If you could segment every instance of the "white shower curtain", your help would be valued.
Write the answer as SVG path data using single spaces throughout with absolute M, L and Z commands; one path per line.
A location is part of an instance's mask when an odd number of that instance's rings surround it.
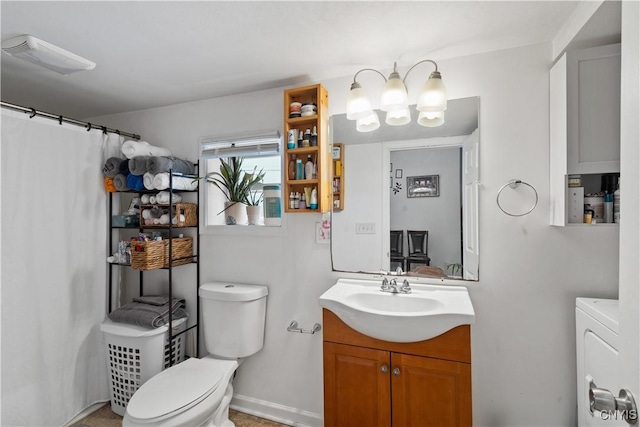
M 102 167 L 105 157 L 117 153 L 122 141 L 120 137 L 71 125 L 60 125 L 54 121 L 2 109 L 1 157 L 2 233 L 1 332 L 2 426 L 61 426 L 94 403 L 109 400 L 106 354 L 100 326 L 106 314 L 107 196 L 103 186 Z

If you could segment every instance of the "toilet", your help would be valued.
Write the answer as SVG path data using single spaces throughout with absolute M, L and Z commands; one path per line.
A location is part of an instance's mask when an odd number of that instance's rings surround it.
M 267 286 L 262 286 L 215 282 L 201 285 L 198 293 L 201 305 L 204 339 L 208 355 L 202 359 L 190 358 L 159 373 L 142 385 L 129 400 L 123 420 L 123 426 L 235 426 L 228 418 L 229 406 L 233 392 L 232 380 L 236 370 L 244 358 L 256 353 L 263 347 L 266 308 Z

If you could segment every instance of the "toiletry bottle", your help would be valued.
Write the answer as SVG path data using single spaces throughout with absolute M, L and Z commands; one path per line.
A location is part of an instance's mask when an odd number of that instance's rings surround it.
M 296 178 L 296 155 L 292 155 L 288 165 L 288 176 L 290 180 L 295 180 Z
M 294 129 L 290 129 L 288 132 L 288 136 L 287 147 L 288 149 L 292 149 L 296 148 L 296 130 Z
M 610 193 L 606 194 L 605 193 L 604 200 L 605 200 L 604 205 L 604 222 L 607 223 L 613 223 L 613 213 L 614 195 Z
M 317 209 L 318 207 L 317 193 L 317 189 L 315 186 L 312 190 L 310 200 L 310 208 L 313 209 Z
M 289 208 L 291 209 L 295 209 L 295 199 L 294 192 L 291 192 L 289 198 Z
M 298 192 L 295 192 L 294 195 L 294 209 L 299 209 L 299 207 L 300 197 Z
M 296 180 L 300 180 L 304 179 L 304 169 L 303 164 L 301 159 L 296 159 Z
M 305 164 L 305 179 L 312 179 L 313 177 L 313 173 L 314 167 L 313 163 L 311 159 L 311 155 L 307 155 L 307 161 Z
M 317 146 L 317 127 L 313 125 L 313 129 L 311 134 L 310 145 L 313 146 Z
M 620 222 L 620 207 L 621 199 L 620 190 L 621 178 L 618 178 L 618 181 L 617 188 L 614 193 L 614 201 L 613 214 L 615 224 Z
M 310 129 L 306 129 L 304 133 L 302 144 L 303 147 L 309 147 L 310 143 L 311 135 L 311 133 Z
M 303 146 L 303 133 L 300 131 L 298 131 L 298 148 L 304 147 Z

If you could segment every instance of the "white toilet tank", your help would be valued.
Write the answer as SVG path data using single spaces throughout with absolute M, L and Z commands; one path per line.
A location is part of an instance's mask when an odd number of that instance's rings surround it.
M 263 346 L 265 325 L 267 286 L 237 284 L 222 282 L 213 282 L 201 285 L 199 289 L 203 321 L 203 331 L 207 352 L 212 355 L 227 358 L 240 358 L 249 356 L 260 350 Z

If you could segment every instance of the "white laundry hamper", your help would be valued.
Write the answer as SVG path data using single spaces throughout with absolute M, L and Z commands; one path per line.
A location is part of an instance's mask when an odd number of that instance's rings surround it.
M 101 329 L 104 335 L 107 352 L 107 359 L 110 388 L 111 406 L 112 411 L 119 415 L 123 416 L 130 399 L 142 384 L 163 370 L 184 360 L 187 333 L 173 338 L 173 354 L 170 353 L 168 326 L 163 326 L 153 329 L 122 323 L 117 323 L 107 319 L 101 325 Z M 173 320 L 173 336 L 186 329 L 186 318 Z

